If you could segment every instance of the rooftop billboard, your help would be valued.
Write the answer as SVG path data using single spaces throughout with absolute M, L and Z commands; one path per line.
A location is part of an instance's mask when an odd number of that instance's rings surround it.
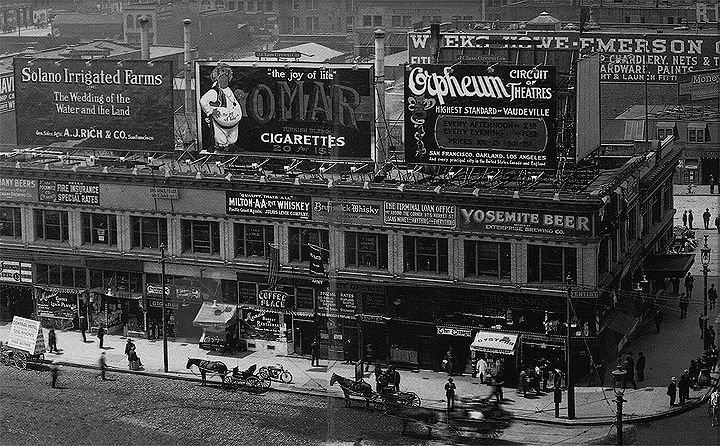
M 173 151 L 174 147 L 172 65 L 170 61 L 160 62 L 63 59 L 58 60 L 14 58 L 17 136 L 18 144 L 145 151 Z
M 446 165 L 533 168 L 553 168 L 556 164 L 555 141 L 555 68 L 546 66 L 500 66 L 458 65 L 454 66 L 432 65 L 415 65 L 406 68 L 405 83 L 405 157 L 407 162 Z
M 220 153 L 301 157 L 321 159 L 370 159 L 374 130 L 374 106 L 373 71 L 371 65 L 284 63 L 286 62 L 198 62 L 196 68 L 196 98 L 199 104 L 197 120 L 201 151 Z

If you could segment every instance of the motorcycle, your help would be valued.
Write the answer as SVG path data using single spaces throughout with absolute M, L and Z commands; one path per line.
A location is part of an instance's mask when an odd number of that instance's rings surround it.
M 282 382 L 288 384 L 292 382 L 293 378 L 292 374 L 289 371 L 285 370 L 283 366 L 279 364 L 275 365 L 270 365 L 263 367 L 259 368 L 258 374 L 263 377 L 263 378 Z

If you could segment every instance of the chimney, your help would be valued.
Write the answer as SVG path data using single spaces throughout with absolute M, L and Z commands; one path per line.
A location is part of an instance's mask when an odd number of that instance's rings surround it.
M 141 41 L 141 60 L 150 60 L 150 44 L 149 39 L 148 20 L 146 16 L 143 16 L 139 19 L 141 31 L 140 33 Z
M 385 106 L 385 31 L 382 29 L 378 29 L 374 32 L 375 42 L 375 84 L 374 86 L 376 91 L 375 106 L 376 137 L 375 148 L 373 156 L 377 169 L 381 168 L 385 163 L 386 153 L 386 142 L 387 138 L 386 129 L 386 123 L 384 114 Z
M 185 105 L 185 110 L 186 116 L 194 110 L 194 105 L 192 92 L 190 87 L 193 67 L 192 65 L 191 44 L 191 33 L 190 29 L 191 21 L 190 19 L 183 20 L 184 30 L 184 77 L 185 87 L 184 91 Z

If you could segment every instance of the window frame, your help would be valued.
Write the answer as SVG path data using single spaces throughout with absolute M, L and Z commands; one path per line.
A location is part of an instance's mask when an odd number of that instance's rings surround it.
M 464 255 L 465 277 L 470 278 L 491 278 L 499 280 L 510 280 L 512 272 L 511 244 L 507 243 L 490 241 L 476 240 L 466 240 L 464 242 Z M 481 260 L 488 261 L 494 260 L 495 264 L 495 269 L 493 274 L 488 273 L 489 270 L 481 269 Z M 480 255 L 482 247 L 492 247 L 494 251 L 494 258 L 489 257 L 481 258 Z M 470 268 L 470 261 L 474 264 L 474 268 Z
M 87 213 L 83 212 L 81 215 L 81 226 L 82 238 L 81 243 L 86 245 L 117 246 L 117 216 L 113 214 Z M 105 229 L 107 232 L 106 238 L 107 242 L 96 241 L 98 235 L 96 231 L 98 229 Z M 96 227 L 94 219 L 96 218 L 100 218 L 105 217 L 106 228 Z M 87 226 L 89 220 L 89 227 Z
M 210 256 L 219 256 L 221 247 L 220 240 L 220 225 L 218 221 L 182 219 L 180 224 L 181 228 L 181 252 L 184 254 L 190 254 Z M 207 240 L 199 239 L 198 233 L 201 231 L 207 231 Z M 207 249 L 203 246 L 207 243 Z
M 60 210 L 48 209 L 34 209 L 35 225 L 35 240 L 50 242 L 56 242 L 65 243 L 69 242 L 69 212 Z M 58 225 L 59 238 L 49 238 L 47 235 L 47 217 L 54 214 L 58 216 Z
M 255 258 L 260 258 L 264 259 L 270 257 L 270 244 L 274 244 L 275 242 L 274 226 L 270 225 L 246 223 L 234 223 L 234 227 L 233 254 L 235 258 L 246 258 L 250 259 Z M 258 227 L 262 232 L 262 239 L 263 251 L 261 255 L 248 255 L 248 242 L 253 243 L 258 243 L 260 240 L 252 240 L 248 241 L 247 234 L 247 228 L 257 229 Z M 242 245 L 242 250 L 238 248 Z
M 138 249 L 142 250 L 149 249 L 155 250 L 160 249 L 161 244 L 167 246 L 168 240 L 168 222 L 167 218 L 143 216 L 130 216 L 130 227 L 131 249 Z M 153 235 L 153 234 L 157 235 L 158 242 L 156 246 L 149 245 L 145 246 L 145 242 L 149 235 Z M 150 223 L 154 223 L 157 232 L 145 235 L 148 231 L 145 230 L 146 225 L 149 225 Z
M 527 283 L 565 283 L 565 280 L 569 274 L 573 280 L 577 280 L 577 248 L 561 246 L 539 245 L 527 244 Z M 553 265 L 558 265 L 555 263 L 543 262 L 545 256 L 542 252 L 549 249 L 561 249 L 561 255 L 560 263 L 561 267 L 561 276 L 560 280 L 544 279 L 544 273 L 545 269 Z M 538 249 L 537 259 L 537 263 L 534 268 L 537 270 L 537 281 L 533 273 L 531 273 L 533 266 L 535 254 L 531 250 Z M 574 266 L 570 268 L 567 257 L 571 252 L 574 258 Z M 552 255 L 547 255 L 548 258 L 552 258 L 557 257 Z
M 22 238 L 22 215 L 21 208 L 9 206 L 0 206 L 0 237 L 15 238 Z M 5 234 L 2 232 L 6 230 L 6 224 L 9 224 L 12 234 Z M 11 214 L 8 219 L 4 219 L 2 215 Z
M 345 257 L 345 267 L 378 270 L 388 270 L 388 238 L 387 234 L 374 232 L 344 231 Z M 370 237 L 374 238 L 375 246 L 374 252 L 368 250 L 360 249 L 360 237 Z M 361 263 L 361 258 L 364 258 L 363 254 L 368 255 L 374 254 L 374 264 L 365 264 Z
M 427 273 L 445 275 L 449 274 L 449 243 L 447 238 L 416 236 L 406 236 L 403 236 L 403 254 L 404 272 L 417 273 Z M 419 253 L 420 249 L 430 247 L 417 246 L 421 243 L 428 243 L 430 242 L 434 243 L 434 254 L 430 253 Z M 420 260 L 425 258 L 429 261 L 427 269 L 422 267 Z M 434 256 L 435 268 L 432 270 L 429 267 Z
M 292 226 L 288 228 L 288 261 L 292 263 L 302 263 L 309 262 L 310 258 L 309 253 L 309 246 L 311 234 L 317 231 L 318 244 L 321 248 L 322 263 L 327 264 L 329 259 L 329 229 L 305 227 L 294 227 Z M 295 244 L 295 233 L 297 230 L 297 247 Z

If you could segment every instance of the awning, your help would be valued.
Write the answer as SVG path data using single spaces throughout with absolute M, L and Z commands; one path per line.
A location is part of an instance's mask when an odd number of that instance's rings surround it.
M 618 310 L 617 312 L 611 316 L 606 325 L 607 328 L 615 332 L 624 336 L 629 335 L 633 332 L 641 318 L 632 316 Z
M 201 307 L 193 322 L 193 325 L 198 326 L 209 327 L 219 329 L 227 326 L 234 322 L 237 316 L 237 306 L 229 304 L 204 302 Z
M 515 334 L 486 331 L 480 331 L 475 334 L 475 339 L 470 346 L 472 350 L 510 355 L 514 354 L 515 346 L 519 335 Z
M 643 264 L 643 268 L 646 273 L 660 273 L 665 277 L 680 277 L 684 276 L 694 263 L 695 254 L 662 254 L 658 255 L 651 255 L 645 258 Z

